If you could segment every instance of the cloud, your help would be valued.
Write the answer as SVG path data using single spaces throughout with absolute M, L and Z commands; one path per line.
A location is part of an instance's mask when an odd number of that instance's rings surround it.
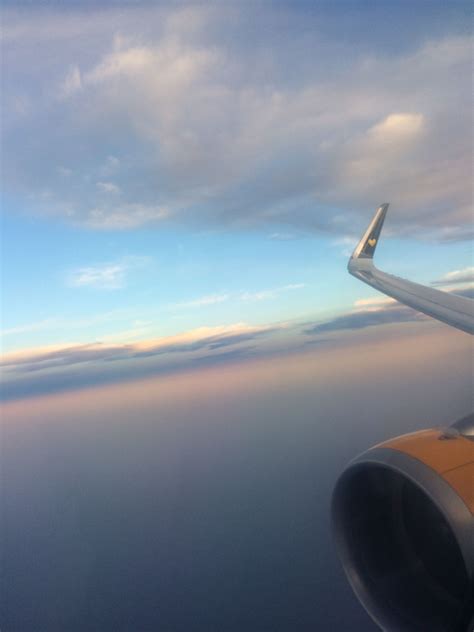
M 113 205 L 113 208 L 107 206 L 97 207 L 90 210 L 85 221 L 86 226 L 90 228 L 104 230 L 124 230 L 133 229 L 152 222 L 156 223 L 161 221 L 166 218 L 169 214 L 168 210 L 163 207 L 147 206 L 139 204 L 122 204 L 121 206 Z
M 280 241 L 287 241 L 295 239 L 297 237 L 292 233 L 273 232 L 275 233 L 270 234 L 269 237 L 270 239 Z
M 400 303 L 393 298 L 382 295 L 372 297 L 359 299 L 354 302 L 355 310 L 341 315 L 338 315 L 324 322 L 318 322 L 304 329 L 304 333 L 310 335 L 348 330 L 357 330 L 375 326 L 424 320 L 426 316 Z
M 474 267 L 467 267 L 460 270 L 455 270 L 447 273 L 438 279 L 432 282 L 433 285 L 442 286 L 448 286 L 456 284 L 465 283 L 470 283 L 474 282 Z
M 103 264 L 98 266 L 82 267 L 70 273 L 68 283 L 72 287 L 89 287 L 97 289 L 119 289 L 123 287 L 126 267 L 122 264 Z
M 10 157 L 2 176 L 7 190 L 30 195 L 30 204 L 39 212 L 58 215 L 93 229 L 126 230 L 169 222 L 188 226 L 261 227 L 273 234 L 322 231 L 347 234 L 347 226 L 363 225 L 368 212 L 384 200 L 392 201 L 395 211 L 389 220 L 393 231 L 450 240 L 468 238 L 471 224 L 471 183 L 470 92 L 471 44 L 469 36 L 447 31 L 444 36 L 423 30 L 423 38 L 380 53 L 385 43 L 363 35 L 334 38 L 323 18 L 313 23 L 303 11 L 285 7 L 286 23 L 300 35 L 298 40 L 281 36 L 274 8 L 263 10 L 245 5 L 245 9 L 229 5 L 180 8 L 165 6 L 102 11 L 80 11 L 39 13 L 31 24 L 12 10 L 6 17 L 6 52 L 11 70 L 5 82 L 5 104 L 19 99 L 16 77 L 23 77 L 36 108 L 26 109 L 19 126 L 15 118 L 5 120 L 5 151 Z M 94 183 L 112 184 L 120 181 L 120 206 L 111 194 Z M 69 178 L 58 177 L 58 164 L 73 170 Z M 49 53 L 39 57 L 35 42 L 40 41 Z M 78 32 L 91 46 L 79 46 L 74 36 Z M 36 34 L 37 39 L 19 36 L 19 32 Z M 45 188 L 50 192 L 47 201 L 40 195 Z
M 251 326 L 241 323 L 227 326 L 204 327 L 172 336 L 124 344 L 118 342 L 83 344 L 67 344 L 13 352 L 4 355 L 0 362 L 3 380 L 2 397 L 8 399 L 69 388 L 76 388 L 86 385 L 137 378 L 148 374 L 186 370 L 194 364 L 220 362 L 248 354 L 252 350 L 247 344 L 264 338 L 277 330 L 278 326 Z M 222 355 L 221 349 L 225 349 L 225 359 Z
M 343 235 L 332 242 L 333 246 L 340 248 L 340 254 L 345 258 L 350 257 L 353 252 L 355 247 L 360 240 L 360 236 L 348 235 Z
M 407 159 L 412 160 L 414 151 L 416 152 L 420 144 L 420 138 L 425 126 L 425 116 L 419 112 L 405 113 L 394 112 L 377 122 L 346 148 L 345 155 L 342 165 L 346 185 L 355 193 L 367 189 L 367 183 L 375 181 L 384 182 L 390 177 L 389 172 L 398 171 L 403 168 L 402 161 Z
M 56 327 L 59 319 L 53 318 L 49 318 L 40 321 L 17 326 L 8 328 L 1 330 L 0 335 L 3 337 L 15 335 L 48 329 Z
M 423 129 L 424 119 L 423 115 L 418 113 L 395 113 L 390 115 L 367 131 L 367 137 L 370 141 L 381 146 L 386 145 L 392 146 L 395 143 L 403 143 L 410 142 L 416 138 Z
M 30 367 L 58 361 L 62 363 L 67 360 L 72 363 L 85 362 L 98 357 L 105 359 L 124 356 L 135 357 L 142 355 L 155 355 L 177 351 L 194 350 L 215 346 L 225 345 L 231 340 L 233 344 L 243 340 L 248 340 L 268 333 L 275 330 L 275 326 L 251 326 L 244 323 L 236 323 L 228 326 L 203 327 L 173 335 L 127 344 L 105 344 L 101 342 L 84 344 L 79 345 L 75 344 L 54 345 L 42 348 L 37 348 L 15 351 L 3 355 L 0 361 L 0 365 L 4 367 Z
M 377 309 L 366 309 L 339 316 L 325 322 L 315 324 L 305 330 L 306 334 L 311 335 L 344 330 L 354 330 L 381 325 L 410 322 L 425 318 L 424 316 L 406 307 L 397 304 L 391 308 Z
M 104 162 L 99 168 L 100 173 L 104 175 L 104 176 L 108 176 L 114 173 L 116 173 L 120 166 L 120 160 L 115 156 L 109 155 Z
M 198 298 L 173 304 L 169 306 L 170 309 L 193 308 L 219 304 L 229 300 L 249 302 L 275 299 L 287 292 L 304 288 L 307 285 L 303 283 L 296 283 L 274 288 L 255 291 L 245 291 L 238 293 L 226 293 L 207 295 Z
M 13 368 L 22 372 L 28 372 L 39 371 L 99 360 L 104 360 L 111 357 L 117 357 L 125 352 L 124 348 L 93 343 L 81 345 L 66 345 L 44 350 L 34 350 L 30 353 L 27 351 L 10 353 L 5 355 L 0 364 L 7 370 Z
M 423 314 L 400 303 L 394 299 L 384 296 L 355 300 L 355 311 L 337 316 L 321 323 L 319 322 L 305 328 L 305 333 L 312 335 L 336 331 L 364 329 L 369 327 L 389 324 L 428 320 L 432 320 Z M 473 292 L 472 288 L 462 290 L 450 289 L 450 292 L 471 298 Z
M 81 267 L 70 272 L 67 277 L 67 283 L 70 287 L 83 288 L 89 288 L 105 290 L 114 290 L 124 288 L 127 275 L 131 270 L 141 267 L 147 263 L 148 259 L 145 257 L 128 257 L 118 262 L 110 262 L 97 265 Z
M 257 358 L 274 357 L 320 346 L 325 349 L 331 346 L 347 346 L 351 332 L 373 329 L 375 337 L 382 335 L 381 326 L 418 322 L 420 328 L 433 320 L 383 296 L 380 299 L 361 299 L 356 302 L 356 311 L 337 315 L 323 322 L 271 323 L 259 326 L 238 323 L 214 327 L 203 327 L 169 336 L 143 339 L 149 332 L 150 321 L 133 321 L 131 329 L 105 336 L 99 341 L 87 344 L 70 343 L 6 353 L 0 361 L 3 382 L 2 398 L 9 399 L 97 384 L 140 378 L 147 375 L 185 371 L 193 367 L 209 365 L 253 357 Z M 302 284 L 292 284 L 282 288 L 297 289 Z
M 270 289 L 253 292 L 243 292 L 240 296 L 241 301 L 258 301 L 265 300 L 274 299 L 278 297 L 283 293 L 304 288 L 307 285 L 303 283 L 296 283 L 294 284 L 289 284 L 281 287 Z
M 391 305 L 397 303 L 397 301 L 391 297 L 381 296 L 377 296 L 375 297 L 360 299 L 356 300 L 354 304 L 357 308 L 365 309 L 374 307 L 375 309 L 379 309 L 382 307 Z
M 64 80 L 61 85 L 59 90 L 59 94 L 60 98 L 67 98 L 82 89 L 82 81 L 80 69 L 76 66 L 73 66 L 68 72 Z
M 100 336 L 101 340 L 113 342 L 142 337 L 150 334 L 156 321 L 150 319 L 156 315 L 215 306 L 228 302 L 272 300 L 284 293 L 307 287 L 304 283 L 294 283 L 276 288 L 250 292 L 225 292 L 209 294 L 159 306 L 146 314 L 139 308 L 132 306 L 84 316 L 60 314 L 40 320 L 6 328 L 0 331 L 0 336 L 4 338 L 38 331 L 63 332 L 75 331 L 88 340 L 91 336 L 90 331 L 81 331 L 106 324 L 108 330 L 121 327 L 117 332 Z M 65 276 L 66 283 L 72 287 L 111 290 L 120 289 L 126 285 L 130 276 L 150 264 L 150 258 L 141 256 L 129 256 L 118 261 L 86 266 L 71 271 Z M 18 343 L 24 345 L 23 339 Z
M 90 344 L 65 344 L 13 352 L 4 355 L 0 362 L 2 370 L 1 398 L 5 400 L 32 397 L 36 395 L 80 388 L 88 386 L 139 379 L 145 376 L 184 372 L 196 367 L 209 366 L 253 358 L 277 358 L 320 347 L 324 349 L 349 345 L 352 332 L 375 327 L 374 334 L 366 334 L 377 340 L 382 333 L 375 331 L 378 327 L 389 324 L 419 321 L 422 327 L 426 320 L 407 308 L 398 307 L 385 310 L 360 312 L 339 316 L 325 323 L 280 323 L 261 326 L 252 326 L 242 323 L 217 327 L 204 327 L 171 336 L 131 342 L 110 339 Z M 326 336 L 333 332 L 337 332 L 338 336 Z
M 115 184 L 111 182 L 97 182 L 96 185 L 99 190 L 105 193 L 118 194 L 121 192 L 120 188 Z
M 73 318 L 59 315 L 38 321 L 27 323 L 14 327 L 6 328 L 0 331 L 0 336 L 4 337 L 44 330 L 52 330 L 57 333 L 59 330 L 69 332 L 73 330 L 77 330 L 115 321 L 121 321 L 124 319 L 129 319 L 132 315 L 129 310 L 123 309 L 118 309 L 82 317 L 77 317 Z
M 472 287 L 462 288 L 461 288 L 453 290 L 453 293 L 468 298 L 474 299 L 474 287 L 470 286 Z
M 211 305 L 218 304 L 225 302 L 230 298 L 230 295 L 226 293 L 222 294 L 207 295 L 200 297 L 196 299 L 191 300 L 173 304 L 171 308 L 191 308 L 207 306 Z

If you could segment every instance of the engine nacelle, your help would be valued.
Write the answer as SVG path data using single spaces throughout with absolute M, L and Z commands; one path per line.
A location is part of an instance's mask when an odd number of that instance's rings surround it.
M 345 572 L 356 595 L 372 618 L 382 629 L 388 631 L 421 632 L 474 631 L 474 414 L 443 430 L 428 430 L 406 435 L 374 447 L 352 461 L 337 482 L 333 497 L 332 518 L 336 544 Z

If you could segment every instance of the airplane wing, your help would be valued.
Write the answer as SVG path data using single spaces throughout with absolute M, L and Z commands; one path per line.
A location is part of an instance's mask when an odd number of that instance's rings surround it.
M 382 204 L 377 210 L 363 237 L 355 249 L 348 263 L 348 271 L 357 278 L 385 294 L 412 308 L 470 334 L 474 334 L 474 300 L 445 292 L 425 286 L 385 273 L 374 266 L 373 259 L 389 204 Z

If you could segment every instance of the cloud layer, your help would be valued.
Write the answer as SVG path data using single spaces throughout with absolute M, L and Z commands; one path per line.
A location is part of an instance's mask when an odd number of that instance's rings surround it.
M 437 34 L 406 48 L 380 54 L 362 45 L 362 39 L 343 41 L 325 35 L 323 24 L 288 8 L 285 15 L 288 25 L 306 34 L 299 47 L 281 33 L 271 9 L 192 6 L 180 9 L 152 8 L 101 11 L 39 12 L 36 20 L 6 11 L 4 49 L 12 69 L 6 74 L 4 104 L 10 108 L 5 126 L 5 146 L 9 159 L 4 178 L 8 191 L 27 199 L 31 210 L 53 213 L 94 229 L 127 229 L 170 222 L 191 226 L 274 227 L 287 224 L 299 229 L 347 233 L 358 211 L 366 212 L 384 200 L 392 201 L 397 210 L 391 228 L 446 239 L 466 239 L 471 221 L 471 183 L 470 91 L 471 45 L 469 37 L 458 33 Z M 42 41 L 49 54 L 35 59 L 37 41 Z M 255 36 L 254 29 L 265 22 L 273 26 Z M 49 41 L 45 43 L 46 17 L 49 21 Z
M 204 327 L 172 336 L 125 344 L 113 343 L 67 344 L 13 352 L 5 354 L 0 362 L 2 369 L 2 398 L 9 399 L 35 395 L 39 393 L 78 388 L 87 385 L 135 379 L 144 375 L 184 371 L 203 364 L 234 360 L 252 353 L 253 349 L 252 343 L 276 331 L 277 326 L 253 327 L 238 323 L 230 326 Z
M 303 351 L 320 345 L 325 348 L 329 346 L 339 347 L 348 344 L 348 338 L 354 330 L 371 329 L 378 335 L 378 326 L 417 322 L 424 326 L 427 318 L 397 303 L 382 303 L 357 306 L 355 311 L 337 316 L 325 322 L 309 322 L 278 323 L 261 326 L 252 326 L 242 323 L 225 326 L 203 327 L 171 336 L 121 343 L 116 335 L 109 343 L 105 337 L 103 341 L 87 344 L 66 344 L 11 352 L 4 355 L 0 362 L 2 370 L 2 398 L 7 400 L 33 396 L 37 394 L 80 388 L 87 385 L 135 379 L 148 375 L 182 372 L 198 367 L 233 362 L 251 357 L 262 358 Z M 129 331 L 125 337 L 130 340 Z
M 433 285 L 444 286 L 449 286 L 457 284 L 474 283 L 474 267 L 472 266 L 460 270 L 456 270 L 448 272 L 439 279 L 433 282 Z

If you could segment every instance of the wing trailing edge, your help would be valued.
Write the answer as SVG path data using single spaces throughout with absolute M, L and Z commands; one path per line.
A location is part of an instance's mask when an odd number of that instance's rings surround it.
M 390 204 L 382 204 L 377 210 L 372 220 L 362 238 L 356 247 L 348 263 L 348 271 L 355 277 L 385 294 L 414 309 L 470 334 L 474 334 L 474 300 L 445 292 L 409 281 L 386 273 L 376 268 L 373 262 L 373 257 L 378 243 L 385 218 Z

